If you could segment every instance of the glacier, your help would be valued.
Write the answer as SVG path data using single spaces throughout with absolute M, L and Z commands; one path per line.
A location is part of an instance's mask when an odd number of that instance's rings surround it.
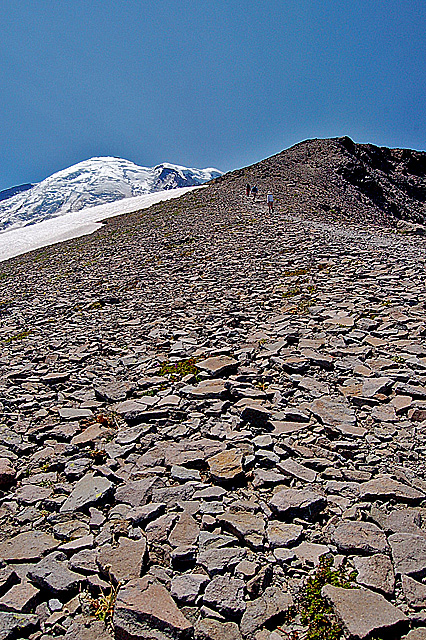
M 119 199 L 114 202 L 86 208 L 76 211 L 71 211 L 59 216 L 49 218 L 34 224 L 12 228 L 0 234 L 0 262 L 36 249 L 60 242 L 92 233 L 102 226 L 101 221 L 111 217 L 144 209 L 158 202 L 178 197 L 189 191 L 203 187 L 197 186 L 191 186 L 164 190 L 137 196 Z
M 111 157 L 94 157 L 57 172 L 29 189 L 0 202 L 0 233 L 20 227 L 26 227 L 48 219 L 123 199 L 173 189 L 200 185 L 223 174 L 219 170 L 212 168 L 201 169 L 189 168 L 168 163 L 163 163 L 151 168 L 143 167 L 124 159 Z

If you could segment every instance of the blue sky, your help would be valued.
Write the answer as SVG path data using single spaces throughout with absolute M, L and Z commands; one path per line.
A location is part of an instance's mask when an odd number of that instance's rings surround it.
M 214 166 L 226 170 L 253 163 L 306 138 L 348 135 L 358 142 L 426 149 L 426 55 L 426 2 L 414 0 L 321 0 L 190 0 L 1 0 L 0 15 L 0 189 L 26 182 L 37 182 L 56 171 L 95 155 L 116 155 L 150 167 L 164 161 L 197 167 Z

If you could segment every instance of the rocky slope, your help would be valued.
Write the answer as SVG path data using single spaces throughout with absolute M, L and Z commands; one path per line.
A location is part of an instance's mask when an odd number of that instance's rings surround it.
M 426 484 L 424 458 L 426 448 L 425 245 L 424 238 L 404 235 L 393 228 L 360 225 L 343 221 L 331 223 L 318 207 L 313 215 L 279 197 L 274 215 L 268 217 L 263 201 L 256 203 L 242 195 L 240 187 L 249 175 L 267 190 L 267 161 L 204 189 L 138 213 L 112 219 L 96 234 L 20 257 L 1 265 L 0 393 L 3 415 L 0 430 L 0 638 L 75 639 L 136 638 L 218 640 L 274 640 L 314 638 L 424 638 L 426 625 Z M 98 619 L 111 612 L 116 588 L 118 593 L 109 627 Z M 112 584 L 111 604 L 99 595 Z M 272 159 L 275 181 L 278 159 Z
M 248 180 L 252 185 L 256 182 L 282 197 L 284 211 L 315 215 L 320 214 L 330 220 L 353 222 L 396 224 L 400 220 L 423 224 L 426 216 L 426 153 L 407 149 L 390 149 L 369 144 L 356 144 L 348 137 L 323 140 L 319 139 L 305 141 L 257 164 L 226 175 L 218 180 L 225 180 L 230 189 L 241 188 Z

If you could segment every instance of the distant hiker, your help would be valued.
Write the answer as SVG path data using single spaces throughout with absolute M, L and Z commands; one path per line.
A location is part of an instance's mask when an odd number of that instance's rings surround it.
M 258 189 L 257 186 L 253 186 L 251 190 L 251 192 L 253 196 L 253 201 L 255 200 L 258 193 Z
M 272 194 L 268 192 L 267 197 L 268 211 L 269 213 L 273 213 L 274 211 L 274 199 Z
M 251 185 L 248 183 L 247 182 L 246 188 L 246 192 L 247 198 L 250 194 L 251 190 Z

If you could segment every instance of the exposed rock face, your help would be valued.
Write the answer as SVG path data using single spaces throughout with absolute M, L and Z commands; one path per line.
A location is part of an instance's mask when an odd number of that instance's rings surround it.
M 373 211 L 375 222 L 389 220 L 389 210 L 374 203 L 336 169 L 352 159 L 367 164 L 373 153 L 342 140 L 300 145 L 290 152 L 178 199 L 107 223 L 97 234 L 1 264 L 0 294 L 0 629 L 21 638 L 104 638 L 111 633 L 87 616 L 90 601 L 119 587 L 113 619 L 117 638 L 225 640 L 278 640 L 283 634 L 305 636 L 307 631 L 296 614 L 307 579 L 316 573 L 323 557 L 356 573 L 352 589 L 323 590 L 350 635 L 383 634 L 396 638 L 424 622 L 426 562 L 426 482 L 423 459 L 426 448 L 425 239 L 357 221 Z M 276 183 L 277 212 L 267 218 L 265 203 L 246 199 L 242 188 L 248 179 L 267 191 L 269 176 Z M 409 173 L 410 159 L 391 152 L 388 169 L 367 169 L 389 197 L 384 182 L 405 167 Z M 328 203 L 337 213 L 334 221 L 320 206 Z M 344 225 L 335 206 L 350 218 Z

